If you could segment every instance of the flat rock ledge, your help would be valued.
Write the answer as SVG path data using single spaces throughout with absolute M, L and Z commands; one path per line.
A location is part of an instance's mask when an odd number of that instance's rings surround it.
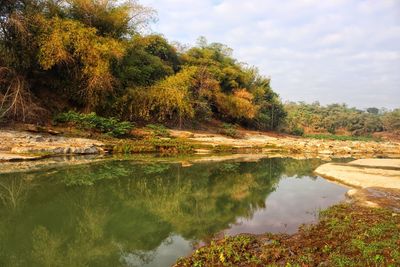
M 393 210 L 398 213 L 400 213 L 400 189 L 394 189 L 375 187 L 369 187 L 371 188 L 356 189 L 352 189 L 347 192 L 347 196 L 352 199 L 356 203 L 371 207 L 384 207 L 389 208 Z
M 13 131 L 6 131 L 0 131 L 0 161 L 32 160 L 42 158 L 51 155 L 75 155 L 98 154 L 102 153 L 104 145 L 102 142 L 96 140 L 81 138 L 71 138 L 41 134 L 35 134 L 27 132 Z
M 259 148 L 264 153 L 269 153 L 275 151 L 286 151 L 292 154 L 306 154 L 323 156 L 328 157 L 352 157 L 356 158 L 375 157 L 400 157 L 400 143 L 395 142 L 355 141 L 322 140 L 305 138 L 295 138 L 287 136 L 283 137 L 273 137 L 265 134 L 254 132 L 247 133 L 241 138 L 237 139 L 217 134 L 203 134 L 173 130 L 170 135 L 177 137 L 184 137 L 194 142 L 214 146 L 222 146 L 226 145 L 241 149 L 246 148 Z
M 349 190 L 346 195 L 358 203 L 374 207 L 387 207 L 392 209 L 397 212 L 400 212 L 400 159 L 360 159 L 347 163 L 329 163 L 319 166 L 315 171 L 316 174 L 331 180 L 354 187 L 354 189 Z
M 400 159 L 359 159 L 361 160 L 356 160 L 349 163 L 329 163 L 319 166 L 315 171 L 315 173 L 325 178 L 332 179 L 344 184 L 355 187 L 360 188 L 375 187 L 400 189 Z

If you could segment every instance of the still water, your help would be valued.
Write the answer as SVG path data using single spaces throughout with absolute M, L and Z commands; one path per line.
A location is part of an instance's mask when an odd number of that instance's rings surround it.
M 109 160 L 72 166 L 45 167 L 37 171 L 0 174 L 0 266 L 171 266 L 179 257 L 187 255 L 198 245 L 208 242 L 212 237 L 242 233 L 284 232 L 293 234 L 300 224 L 314 222 L 318 216 L 318 211 L 343 200 L 347 189 L 311 174 L 312 170 L 322 163 L 320 160 L 262 159 L 256 162 L 227 161 L 221 162 L 184 163 L 178 162 L 141 161 L 129 159 Z

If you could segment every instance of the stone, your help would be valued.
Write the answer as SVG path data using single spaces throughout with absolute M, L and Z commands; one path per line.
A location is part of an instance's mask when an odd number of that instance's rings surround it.
M 323 177 L 334 180 L 347 185 L 362 188 L 372 187 L 391 188 L 400 189 L 400 168 L 398 167 L 400 163 L 400 159 L 393 159 L 389 160 L 383 159 L 361 159 L 363 160 L 358 160 L 348 163 L 329 163 L 319 166 L 315 171 L 315 173 Z
M 4 151 L 13 155 L 18 154 L 43 154 L 50 155 L 73 154 L 98 154 L 103 152 L 102 148 L 104 145 L 102 142 L 95 140 L 83 138 L 68 138 L 45 134 L 35 134 L 27 132 L 13 131 L 8 131 L 0 130 L 0 151 Z M 5 156 L 3 160 L 5 160 Z

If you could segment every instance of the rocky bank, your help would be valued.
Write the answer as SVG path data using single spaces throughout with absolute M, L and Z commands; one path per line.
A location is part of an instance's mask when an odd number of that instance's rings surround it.
M 20 131 L 6 130 L 0 130 L 0 161 L 29 160 L 40 158 L 50 155 L 77 155 L 98 154 L 103 152 L 104 143 L 96 140 L 81 138 L 70 138 L 41 133 L 33 133 Z
M 185 131 L 171 131 L 171 135 L 177 137 L 186 138 L 193 142 L 213 146 L 231 146 L 240 149 L 259 149 L 266 153 L 281 151 L 290 154 L 309 154 L 317 156 L 338 157 L 353 157 L 357 158 L 364 157 L 400 157 L 400 143 L 395 142 L 355 141 L 347 141 L 321 140 L 305 138 L 298 138 L 287 136 L 271 136 L 265 133 L 259 132 L 246 131 L 240 139 L 232 138 L 217 134 L 200 133 Z
M 346 194 L 354 201 L 361 204 L 374 207 L 388 207 L 396 211 L 400 211 L 400 159 L 361 159 L 346 163 L 329 163 L 319 166 L 314 172 L 320 176 L 354 187 Z
M 400 157 L 400 143 L 395 142 L 351 141 L 317 140 L 318 139 L 297 138 L 286 136 L 281 136 L 253 131 L 246 131 L 241 138 L 232 138 L 223 135 L 192 131 L 188 131 L 170 130 L 171 138 L 178 138 L 182 141 L 195 145 L 197 153 L 208 154 L 214 150 L 210 148 L 222 147 L 229 148 L 226 150 L 222 149 L 222 151 L 228 151 L 244 153 L 254 153 L 267 155 L 278 154 L 288 157 L 293 157 L 302 155 L 308 158 L 317 157 L 329 159 L 336 157 L 338 158 L 349 157 L 353 158 Z M 60 136 L 47 133 L 34 133 L 25 131 L 7 130 L 0 130 L 0 161 L 27 160 L 31 160 L 47 156 L 97 154 L 103 153 L 107 144 L 101 141 L 85 138 L 73 138 Z M 107 147 L 112 147 L 112 141 Z M 123 142 L 123 140 L 114 140 Z

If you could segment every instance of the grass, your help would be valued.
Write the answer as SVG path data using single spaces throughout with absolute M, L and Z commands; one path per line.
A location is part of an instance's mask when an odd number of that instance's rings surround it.
M 342 135 L 324 134 L 306 134 L 308 135 L 304 135 L 304 137 L 309 138 L 323 140 L 329 140 L 348 141 L 380 141 L 380 139 L 375 137 L 369 136 L 346 136 Z
M 295 235 L 269 234 L 256 236 L 242 235 L 226 238 L 213 242 L 209 245 L 196 250 L 190 257 L 181 259 L 174 266 L 394 266 L 400 266 L 400 215 L 386 209 L 375 209 L 346 204 L 340 204 L 321 212 L 319 224 L 302 226 Z
M 234 138 L 239 138 L 243 137 L 237 130 L 237 126 L 232 124 L 227 123 L 223 123 L 221 129 L 219 129 L 218 133 Z
M 150 124 L 146 125 L 146 128 L 151 131 L 154 137 L 164 137 L 169 138 L 170 136 L 170 134 L 167 128 L 164 126 L 160 124 Z
M 165 139 L 151 138 L 149 139 L 136 140 L 128 139 L 124 140 L 120 140 L 112 145 L 112 149 L 113 153 L 120 153 L 127 154 L 136 153 L 155 152 L 165 154 L 175 154 L 179 153 L 184 154 L 194 153 L 195 146 L 186 140 L 178 138 L 174 139 Z
M 239 236 L 227 237 L 219 241 L 212 241 L 210 245 L 196 250 L 192 257 L 193 260 L 186 261 L 183 259 L 178 262 L 177 266 L 194 266 L 198 267 L 207 266 L 248 266 L 262 264 L 261 260 L 251 253 L 249 253 L 259 245 L 257 240 L 252 236 L 237 235 Z

